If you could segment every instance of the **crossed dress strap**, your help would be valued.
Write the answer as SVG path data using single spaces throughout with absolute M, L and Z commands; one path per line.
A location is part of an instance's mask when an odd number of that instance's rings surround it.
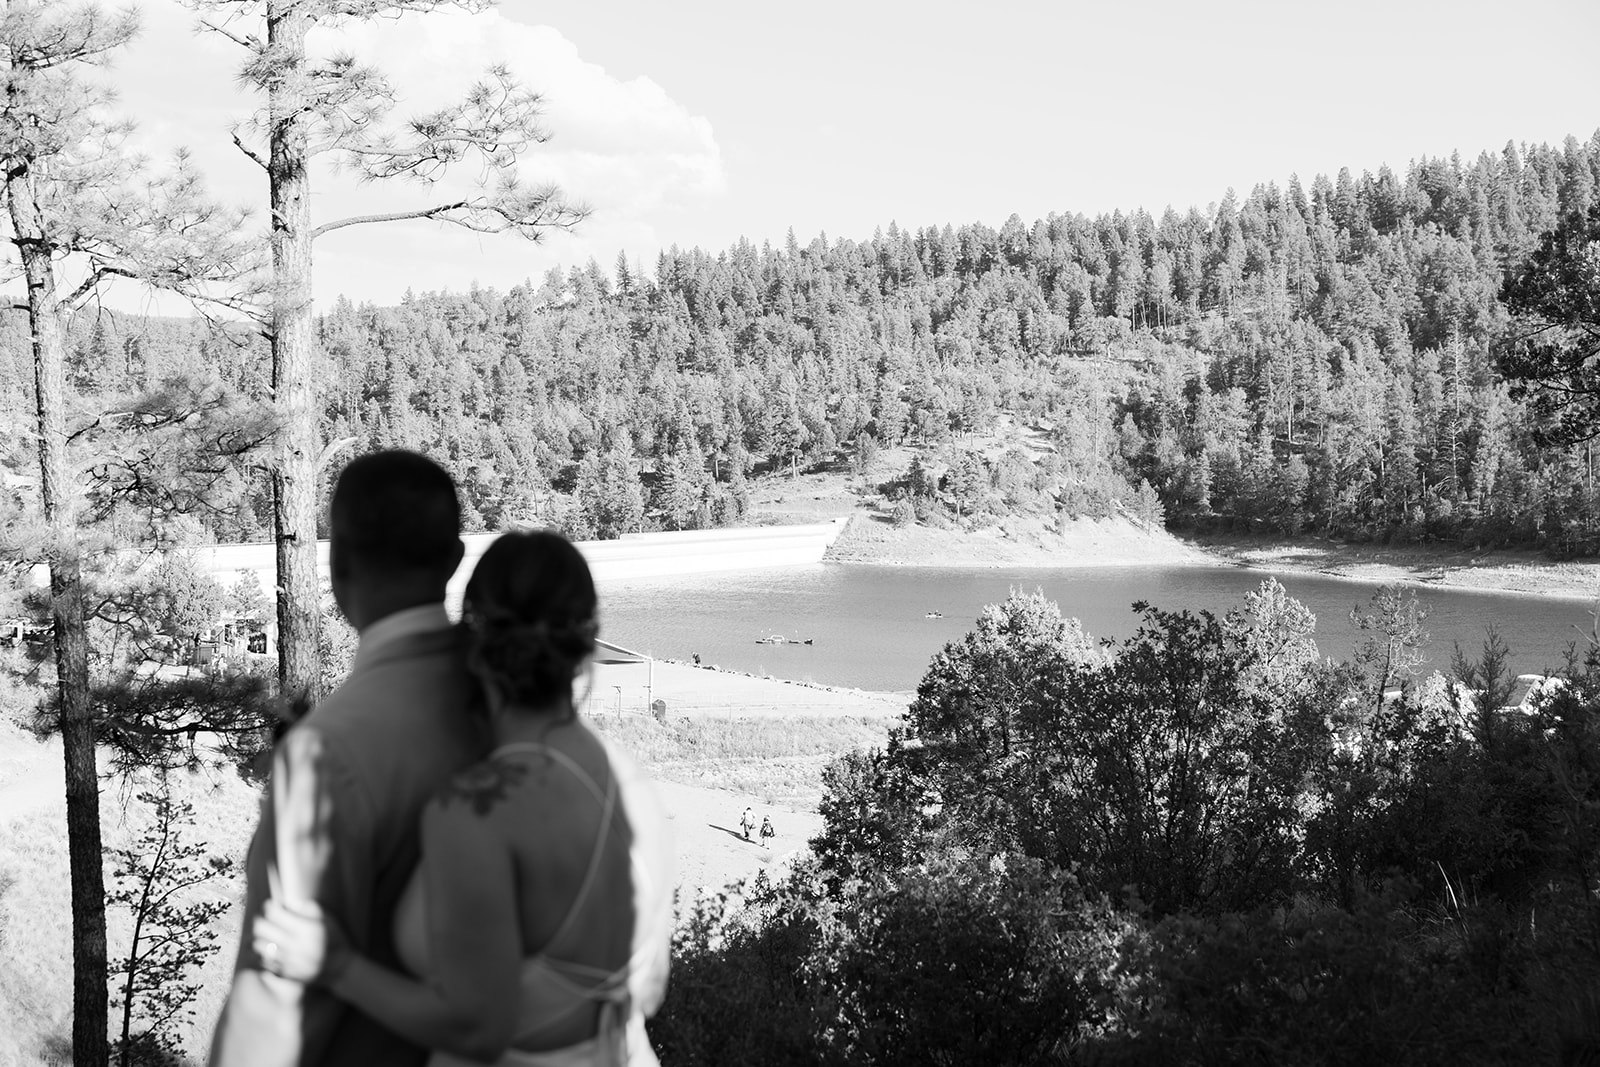
M 535 1035 L 587 1002 L 601 1005 L 596 1039 L 607 1053 L 618 1053 L 617 1041 L 626 1041 L 630 999 L 628 981 L 634 967 L 633 958 L 617 969 L 596 967 L 549 956 L 548 947 L 557 945 L 575 920 L 596 879 L 617 805 L 618 789 L 614 772 L 603 792 L 590 774 L 565 752 L 537 742 L 512 742 L 495 749 L 495 756 L 511 751 L 543 752 L 568 769 L 603 805 L 602 821 L 583 880 L 565 918 L 540 952 L 524 961 L 524 975 L 536 973 L 574 999 L 572 1004 L 558 1015 L 538 1020 L 517 1035 L 519 1040 Z
M 597 875 L 614 816 L 617 796 L 615 774 L 608 777 L 607 787 L 603 792 L 590 774 L 579 764 L 563 751 L 538 742 L 522 741 L 508 743 L 495 749 L 493 755 L 500 755 L 512 751 L 537 751 L 548 755 L 571 771 L 603 805 L 601 824 L 584 877 L 565 917 L 546 943 L 547 947 L 557 944 L 574 922 L 592 887 Z M 599 971 L 599 975 L 609 975 L 611 971 Z

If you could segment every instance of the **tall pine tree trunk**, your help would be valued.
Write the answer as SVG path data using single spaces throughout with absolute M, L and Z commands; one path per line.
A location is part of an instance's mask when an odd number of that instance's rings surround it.
M 282 425 L 273 474 L 280 693 L 292 700 L 318 698 L 318 645 L 320 592 L 317 568 L 317 488 L 318 418 L 311 378 L 311 359 L 314 342 L 312 288 L 312 232 L 310 208 L 306 39 L 310 23 L 302 4 L 289 0 L 273 0 L 268 9 L 268 43 L 280 67 L 269 89 L 270 134 L 268 168 L 271 211 L 270 229 L 274 276 L 272 340 L 274 403 Z
M 104 884 L 93 712 L 89 697 L 86 624 L 75 513 L 78 494 L 68 462 L 64 407 L 64 330 L 57 309 L 51 247 L 44 236 L 33 176 L 28 174 L 8 181 L 8 203 L 26 282 L 37 395 L 36 409 L 42 504 L 49 530 L 53 626 L 64 758 L 74 962 L 73 1062 L 80 1067 L 102 1067 L 107 1061 L 107 973 Z

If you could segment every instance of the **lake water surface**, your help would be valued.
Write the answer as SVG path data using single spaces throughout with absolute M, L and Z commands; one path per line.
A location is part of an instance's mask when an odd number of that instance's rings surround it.
M 935 652 L 971 629 L 984 605 L 1003 600 L 1011 589 L 1041 590 L 1096 637 L 1126 638 L 1137 624 L 1130 604 L 1141 599 L 1166 609 L 1209 610 L 1219 615 L 1238 605 L 1269 573 L 1232 567 L 1152 567 L 1010 570 L 823 564 L 804 568 L 609 582 L 601 585 L 602 635 L 607 641 L 664 658 L 688 659 L 697 652 L 705 663 L 775 677 L 881 691 L 913 691 Z M 1511 648 L 1516 673 L 1540 673 L 1563 662 L 1565 649 L 1591 628 L 1591 604 L 1577 601 L 1423 588 L 1417 593 L 1429 612 L 1429 668 L 1448 669 L 1454 641 L 1473 654 L 1482 644 L 1486 624 L 1494 624 Z M 1318 646 L 1326 656 L 1347 657 L 1358 636 L 1348 617 L 1353 606 L 1366 606 L 1377 585 L 1291 572 L 1276 575 L 1290 594 L 1316 613 Z M 773 635 L 815 644 L 758 644 L 756 639 Z

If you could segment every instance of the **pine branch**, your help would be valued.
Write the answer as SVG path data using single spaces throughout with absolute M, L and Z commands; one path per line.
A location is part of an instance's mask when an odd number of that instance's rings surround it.
M 20 16 L 25 20 L 25 32 L 13 27 L 9 33 L 9 67 L 33 73 L 81 64 L 98 62 L 130 40 L 138 31 L 138 16 L 132 11 L 111 13 L 92 5 L 82 7 L 49 23 L 37 13 L 24 10 Z
M 101 284 L 111 277 L 137 278 L 138 274 L 129 268 L 110 264 L 105 264 L 96 268 L 67 296 L 59 302 L 66 304 L 74 305 L 86 296 L 98 290 Z
M 478 13 L 491 9 L 495 0 L 323 0 L 323 9 L 332 17 L 359 19 L 397 17 L 403 14 L 421 13 L 448 8 L 460 9 L 469 13 Z
M 460 210 L 469 207 L 471 202 L 463 200 L 410 211 L 381 213 L 350 217 L 323 224 L 315 228 L 312 233 L 313 241 L 328 232 L 352 226 L 411 220 L 431 219 L 452 211 Z
M 239 135 L 236 129 L 229 131 L 233 144 L 248 158 L 259 166 L 264 171 L 268 169 L 268 162 L 246 144 Z
M 413 211 L 358 216 L 325 224 L 314 229 L 313 239 L 327 232 L 354 225 L 420 219 L 434 219 L 477 232 L 494 233 L 515 232 L 534 242 L 542 240 L 546 230 L 569 230 L 585 219 L 592 211 L 587 205 L 567 203 L 553 186 L 524 192 L 508 181 L 496 194 L 455 201 Z
M 265 48 L 259 38 L 251 34 L 239 34 L 229 29 L 224 25 L 202 18 L 197 23 L 198 28 L 218 34 L 238 45 L 253 52 L 260 52 Z
M 484 79 L 473 86 L 461 102 L 407 121 L 403 136 L 390 133 L 372 140 L 331 144 L 363 176 L 373 181 L 401 177 L 432 183 L 442 178 L 451 166 L 477 154 L 491 170 L 508 171 L 522 152 L 549 139 L 549 133 L 541 124 L 542 96 L 526 88 L 503 64 L 489 68 Z M 376 78 L 351 62 L 346 65 L 351 77 Z

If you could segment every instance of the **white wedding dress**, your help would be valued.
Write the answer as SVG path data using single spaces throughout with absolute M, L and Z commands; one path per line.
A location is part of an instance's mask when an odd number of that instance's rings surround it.
M 573 760 L 558 750 L 533 742 L 517 742 L 495 749 L 494 756 L 523 751 L 541 753 L 563 766 L 585 784 L 605 811 L 586 874 L 569 912 L 543 950 L 525 959 L 520 972 L 518 1024 L 513 1045 L 535 1043 L 539 1034 L 577 1011 L 600 1005 L 598 1030 L 592 1038 L 574 1045 L 536 1052 L 512 1047 L 493 1062 L 496 1067 L 659 1067 L 645 1034 L 644 1020 L 655 1012 L 664 997 L 673 925 L 671 850 L 662 809 L 647 778 L 631 759 L 605 743 L 612 774 L 605 791 Z M 635 920 L 630 960 L 616 971 L 605 971 L 560 959 L 565 938 L 587 902 L 618 807 L 632 832 L 630 852 Z M 414 875 L 398 906 L 395 919 L 395 946 L 402 962 L 413 975 L 426 975 L 429 963 L 423 880 Z M 435 1051 L 428 1067 L 482 1067 L 478 1063 Z

